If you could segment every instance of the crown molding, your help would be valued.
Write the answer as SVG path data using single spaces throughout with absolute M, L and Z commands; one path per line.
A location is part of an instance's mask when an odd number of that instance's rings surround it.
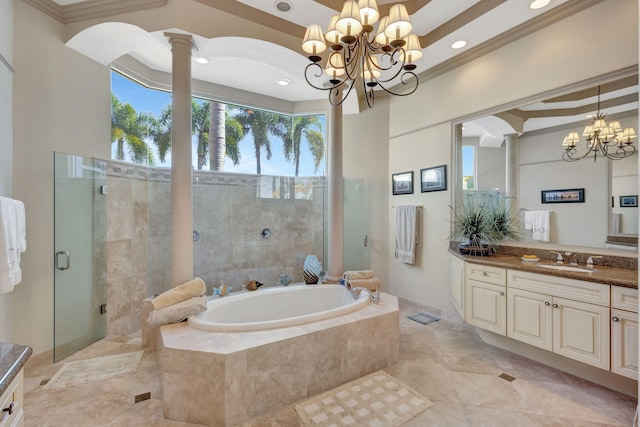
M 61 23 L 64 23 L 64 15 L 62 7 L 51 0 L 21 0 L 25 3 L 28 4 L 37 9 Z
M 78 3 L 61 6 L 51 0 L 21 0 L 26 3 L 43 12 L 63 24 L 67 24 L 90 19 L 96 19 L 115 15 L 166 6 L 168 0 L 90 0 Z
M 589 123 L 587 119 L 582 120 L 573 122 L 540 129 L 530 131 L 526 131 L 520 134 L 520 137 L 526 137 L 543 135 L 555 132 L 564 131 L 571 129 L 579 128 L 581 129 Z M 637 115 L 638 109 L 612 114 L 606 116 L 607 121 L 629 119 L 637 119 Z

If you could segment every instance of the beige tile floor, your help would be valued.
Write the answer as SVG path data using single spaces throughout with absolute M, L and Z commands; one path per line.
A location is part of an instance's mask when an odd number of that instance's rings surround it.
M 437 426 L 456 427 L 488 426 L 493 427 L 564 426 L 631 426 L 637 400 L 483 343 L 470 327 L 456 321 L 441 320 L 425 326 L 405 318 L 416 309 L 402 304 L 400 316 L 401 340 L 400 358 L 397 363 L 387 368 L 387 372 L 432 401 L 434 405 L 405 424 L 411 427 Z M 40 384 L 53 376 L 63 364 L 29 363 L 25 371 L 25 427 L 59 426 L 90 427 L 96 426 L 185 427 L 191 425 L 163 419 L 154 349 L 146 349 L 137 373 L 56 389 L 44 390 Z M 98 342 L 68 358 L 63 362 L 140 350 L 140 338 L 111 336 Z M 292 405 L 248 423 L 242 427 L 297 427 L 301 425 Z M 151 399 L 134 404 L 134 395 L 151 392 Z M 498 377 L 502 372 L 517 378 L 512 383 Z M 210 410 L 215 411 L 216 398 L 212 396 Z

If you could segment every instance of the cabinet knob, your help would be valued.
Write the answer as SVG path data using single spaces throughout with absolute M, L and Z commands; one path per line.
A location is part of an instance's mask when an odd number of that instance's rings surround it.
M 506 294 L 504 292 L 500 292 L 500 296 L 504 296 Z
M 544 303 L 546 307 L 547 306 L 550 306 L 551 305 L 550 302 L 549 303 L 548 301 Z
M 619 318 L 617 317 L 613 317 L 612 320 L 614 322 L 619 322 Z
M 487 276 L 487 272 L 483 272 L 482 274 L 483 276 Z
M 12 415 L 15 407 L 15 402 L 12 402 L 8 407 L 3 409 L 2 412 L 8 412 L 9 415 Z
M 558 304 L 553 304 L 553 306 L 552 304 L 553 308 L 558 308 L 559 307 Z

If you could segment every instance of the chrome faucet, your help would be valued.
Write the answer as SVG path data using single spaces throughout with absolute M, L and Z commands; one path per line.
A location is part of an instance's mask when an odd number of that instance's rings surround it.
M 587 269 L 588 268 L 593 268 L 594 266 L 593 258 L 594 259 L 600 259 L 603 257 L 601 256 L 589 256 L 586 262 Z
M 354 299 L 358 299 L 361 293 L 361 292 L 365 292 L 369 297 L 373 303 L 378 304 L 380 299 L 379 289 L 374 292 L 373 292 L 366 288 L 362 287 L 347 287 L 351 293 Z
M 565 254 L 568 258 L 570 266 L 571 265 L 578 265 L 578 263 L 577 256 L 573 253 L 570 252 L 566 252 Z
M 550 253 L 557 255 L 556 260 L 556 262 L 562 264 L 564 260 L 562 256 L 559 252 L 550 251 Z

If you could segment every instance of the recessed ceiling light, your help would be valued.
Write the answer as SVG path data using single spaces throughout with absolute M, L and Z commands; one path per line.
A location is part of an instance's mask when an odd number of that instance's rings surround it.
M 208 59 L 203 57 L 196 57 L 195 60 L 198 63 L 202 64 L 206 64 L 208 63 Z
M 283 1 L 279 1 L 275 3 L 275 8 L 281 12 L 289 12 L 291 9 L 292 8 L 290 3 Z
M 550 0 L 533 0 L 530 5 L 530 9 L 532 9 L 534 10 L 542 8 L 546 6 L 550 3 Z
M 455 49 L 459 49 L 467 45 L 467 41 L 463 40 L 458 40 L 451 45 L 451 48 Z
M 290 80 L 286 79 L 279 79 L 278 82 L 279 85 L 284 86 L 288 86 L 290 84 Z

